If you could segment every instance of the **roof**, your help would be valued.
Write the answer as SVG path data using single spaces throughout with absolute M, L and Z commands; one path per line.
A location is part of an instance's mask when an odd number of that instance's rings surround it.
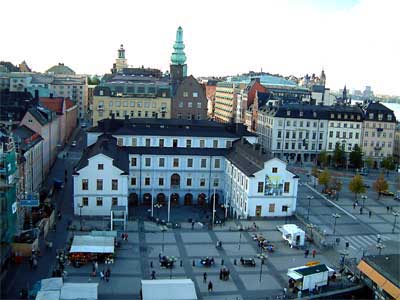
M 400 268 L 399 270 L 400 262 L 400 254 L 392 254 L 390 255 L 367 256 L 363 258 L 366 263 L 372 267 L 383 276 L 394 284 L 400 289 Z
M 43 139 L 40 135 L 26 126 L 22 125 L 13 130 L 13 135 L 19 138 L 17 140 L 21 145 L 21 149 L 25 151 L 29 149 L 38 143 Z
M 72 283 L 66 282 L 68 283 L 64 283 L 63 287 L 61 288 L 61 292 L 60 299 L 65 300 L 94 300 L 98 299 L 98 283 Z
M 256 136 L 254 133 L 248 132 L 246 127 L 242 124 L 224 124 L 206 120 L 195 120 L 173 119 L 152 119 L 148 118 L 144 119 L 136 119 L 123 120 L 119 119 L 104 119 L 99 121 L 98 126 L 89 129 L 88 132 L 112 133 L 114 135 L 138 135 L 161 136 L 185 136 L 208 137 L 215 137 L 238 138 L 245 136 Z
M 240 169 L 246 176 L 251 176 L 255 173 L 265 168 L 263 164 L 271 158 L 267 155 L 260 150 L 260 145 L 253 145 L 248 142 L 244 138 L 234 142 L 230 151 L 226 155 L 227 159 Z
M 295 269 L 294 271 L 302 275 L 302 276 L 306 276 L 314 274 L 323 272 L 327 272 L 329 271 L 326 265 L 324 264 L 319 264 L 321 265 L 317 265 L 304 268 Z
M 50 68 L 45 72 L 47 73 L 58 74 L 71 75 L 75 75 L 75 73 L 72 69 L 67 66 L 64 65 L 64 63 L 60 63 L 57 65 L 55 65 Z
M 113 165 L 124 172 L 123 174 L 129 174 L 129 162 L 127 153 L 124 147 L 120 147 L 116 145 L 116 139 L 110 135 L 103 134 L 99 137 L 96 143 L 86 148 L 83 153 L 81 158 L 75 168 L 77 171 L 87 166 L 88 164 L 88 159 L 99 154 L 103 154 L 113 159 Z
M 259 78 L 260 82 L 262 85 L 283 86 L 296 86 L 297 88 L 297 84 L 294 82 L 281 77 L 268 74 L 264 74 L 255 76 L 257 78 Z M 227 81 L 238 83 L 250 83 L 250 81 L 255 78 L 254 77 L 254 76 L 243 75 L 239 76 L 229 77 Z
M 47 124 L 48 123 L 52 120 L 52 116 L 50 111 L 42 107 L 38 107 L 35 107 L 28 109 L 28 111 L 42 126 Z
M 76 105 L 75 104 L 72 100 L 71 100 L 67 98 L 68 99 L 65 99 L 66 110 L 70 109 L 71 108 Z
M 125 148 L 129 154 L 136 154 L 159 155 L 172 155 L 195 156 L 223 156 L 227 154 L 229 150 L 222 148 L 185 148 L 181 147 L 177 148 L 169 147 L 134 147 L 130 146 Z
M 75 235 L 71 246 L 70 253 L 114 253 L 114 237 L 104 236 L 80 235 Z
M 365 119 L 369 121 L 371 120 L 378 121 L 392 122 L 394 123 L 396 122 L 396 118 L 393 110 L 392 110 L 383 104 L 379 102 L 370 102 L 364 107 L 366 115 Z M 369 119 L 369 113 L 374 113 L 374 115 L 373 119 Z M 383 118 L 379 121 L 379 114 L 383 114 Z M 388 116 L 391 115 L 391 120 L 388 120 L 387 116 Z
M 39 99 L 39 103 L 43 106 L 52 111 L 57 113 L 58 114 L 62 114 L 63 112 L 63 108 L 64 98 L 60 97 L 54 98 L 46 98 L 42 97 Z
M 198 299 L 193 281 L 190 279 L 159 279 L 157 280 L 141 280 L 143 300 L 194 300 Z

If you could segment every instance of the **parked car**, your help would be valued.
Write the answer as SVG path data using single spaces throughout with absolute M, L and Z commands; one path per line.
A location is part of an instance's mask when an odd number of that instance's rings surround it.
M 395 196 L 394 195 L 394 200 L 400 200 L 400 192 L 397 192 Z
M 389 191 L 383 191 L 379 193 L 381 194 L 379 195 L 388 196 L 394 196 L 394 193 Z
M 368 176 L 369 172 L 368 169 L 364 168 L 360 170 L 359 174 L 362 176 Z
M 365 183 L 363 186 L 366 188 L 370 188 L 370 185 Z
M 87 126 L 87 124 L 85 123 L 81 123 L 81 128 L 86 128 Z
M 77 146 L 77 142 L 76 141 L 72 141 L 71 145 L 72 147 L 76 147 Z

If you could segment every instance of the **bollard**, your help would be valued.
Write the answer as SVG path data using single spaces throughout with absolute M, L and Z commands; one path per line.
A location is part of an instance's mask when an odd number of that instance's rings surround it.
M 234 259 L 234 265 L 237 265 L 237 261 L 238 260 Z
M 224 265 L 224 259 L 221 260 L 221 265 Z
M 150 267 L 153 268 L 153 261 L 150 262 Z
M 195 261 L 193 259 L 192 264 L 193 268 L 195 265 Z

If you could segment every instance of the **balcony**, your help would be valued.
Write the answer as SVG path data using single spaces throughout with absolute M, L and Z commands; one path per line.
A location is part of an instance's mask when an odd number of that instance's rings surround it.
M 374 150 L 378 151 L 382 149 L 382 147 L 380 146 L 376 146 L 375 145 Z
M 96 108 L 100 111 L 103 111 L 104 109 L 104 107 L 102 106 L 98 106 L 98 108 Z

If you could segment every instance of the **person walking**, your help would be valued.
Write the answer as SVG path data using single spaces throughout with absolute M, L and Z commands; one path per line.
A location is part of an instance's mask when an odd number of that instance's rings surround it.
M 354 201 L 353 205 L 353 209 L 357 208 L 356 207 L 356 203 Z
M 387 213 L 389 213 L 390 209 L 390 207 L 389 206 L 385 207 L 387 208 Z
M 106 281 L 108 282 L 111 275 L 111 271 L 110 268 L 107 268 L 106 272 L 105 273 Z
M 157 273 L 153 270 L 151 273 L 151 279 L 154 280 L 156 279 L 155 274 Z
M 312 252 L 312 257 L 315 258 L 316 254 L 316 250 L 314 249 Z
M 208 273 L 204 272 L 203 277 L 203 282 L 206 283 L 207 281 L 207 274 Z
M 104 280 L 105 277 L 104 270 L 102 271 L 100 271 L 100 280 Z
M 128 241 L 128 233 L 125 233 L 125 241 Z
M 369 218 L 371 218 L 372 214 L 372 211 L 368 211 L 370 212 L 367 214 L 369 214 Z
M 304 257 L 307 258 L 309 254 L 309 249 L 306 249 L 304 253 Z
M 213 288 L 213 285 L 211 281 L 209 281 L 208 286 L 208 291 L 211 292 L 212 292 Z

